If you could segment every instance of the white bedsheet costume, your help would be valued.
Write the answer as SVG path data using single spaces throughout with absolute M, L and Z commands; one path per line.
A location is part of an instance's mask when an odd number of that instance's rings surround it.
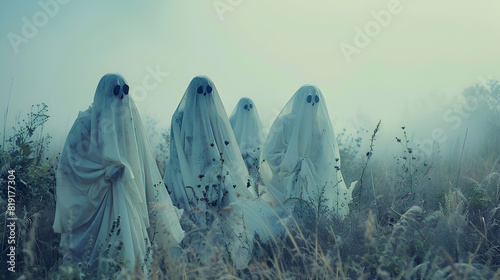
M 248 172 L 237 143 L 227 115 L 214 83 L 206 76 L 196 76 L 190 83 L 177 109 L 172 118 L 171 125 L 170 155 L 164 177 L 167 187 L 175 205 L 186 210 L 194 221 L 200 226 L 216 226 L 222 234 L 222 242 L 229 252 L 234 265 L 239 269 L 245 268 L 251 258 L 251 253 L 253 249 L 253 239 L 256 232 L 264 238 L 270 233 L 263 228 L 263 221 L 268 217 L 275 216 L 268 204 L 257 200 L 250 181 Z
M 268 188 L 280 202 L 290 201 L 289 198 L 300 198 L 308 202 L 316 200 L 323 191 L 327 199 L 327 206 L 342 217 L 349 213 L 348 204 L 352 198 L 350 189 L 347 189 L 340 170 L 340 157 L 333 129 L 323 95 L 317 87 L 309 85 L 303 85 L 294 95 L 281 112 L 272 126 L 263 148 L 261 169 L 263 176 L 266 180 Z
M 255 187 L 256 193 L 261 182 L 259 169 L 260 167 L 260 163 L 261 149 L 267 136 L 260 118 L 259 117 L 256 106 L 252 100 L 248 98 L 241 98 L 231 115 L 230 122 L 232 127 L 242 155 L 249 172 L 251 180 L 251 184 Z
M 115 74 L 107 74 L 99 81 L 92 106 L 80 113 L 69 133 L 61 156 L 57 172 L 57 200 L 55 221 L 53 227 L 55 232 L 62 233 L 61 244 L 66 262 L 84 262 L 104 273 L 110 272 L 114 265 L 120 267 L 119 261 L 123 260 L 126 268 L 133 269 L 136 262 L 142 266 L 144 275 L 148 273 L 153 245 L 167 249 L 177 244 L 185 237 L 178 221 L 183 212 L 173 205 L 159 173 L 145 131 L 135 104 L 128 94 L 130 88 L 122 76 Z

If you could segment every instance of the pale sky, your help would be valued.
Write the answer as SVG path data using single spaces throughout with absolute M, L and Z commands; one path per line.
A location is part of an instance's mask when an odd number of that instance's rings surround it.
M 229 116 L 241 96 L 253 99 L 266 126 L 270 126 L 273 120 L 298 88 L 305 83 L 318 85 L 327 100 L 329 112 L 338 133 L 344 127 L 362 125 L 371 131 L 380 118 L 387 130 L 411 123 L 424 139 L 430 132 L 423 128 L 449 106 L 465 88 L 481 82 L 480 77 L 499 79 L 500 65 L 500 1 L 420 0 L 333 1 L 253 0 L 132 1 L 124 0 L 101 1 L 51 0 L 32 1 L 24 0 L 0 0 L 0 99 L 1 125 L 12 78 L 13 84 L 7 127 L 13 126 L 15 115 L 28 112 L 32 104 L 45 102 L 49 107 L 50 120 L 47 129 L 54 137 L 55 149 L 61 149 L 67 133 L 79 111 L 84 110 L 91 104 L 98 81 L 107 72 L 121 73 L 129 83 L 143 119 L 148 115 L 160 120 L 167 126 L 190 81 L 196 75 L 206 75 L 213 79 Z M 347 59 L 340 46 L 348 44 L 355 47 L 359 29 L 365 34 L 367 27 L 372 36 L 369 40 Z M 386 22 L 375 21 L 378 14 Z M 147 94 L 139 95 L 141 85 Z

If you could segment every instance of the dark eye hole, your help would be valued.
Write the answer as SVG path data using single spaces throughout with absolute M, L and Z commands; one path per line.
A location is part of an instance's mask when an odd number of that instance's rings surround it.
M 113 91 L 115 96 L 117 96 L 119 94 L 120 90 L 120 86 L 118 85 L 115 86 Z
M 315 102 L 318 103 L 319 103 L 319 96 L 316 95 L 315 98 Z
M 203 93 L 203 87 L 201 86 L 199 86 L 197 90 L 198 95 L 199 94 Z
M 244 109 L 248 109 L 248 105 L 244 105 Z
M 207 85 L 207 90 L 206 88 L 207 92 L 207 93 L 211 93 L 212 91 L 212 87 L 209 85 Z
M 311 103 L 312 100 L 312 96 L 310 94 L 307 98 L 307 102 L 310 103 Z
M 252 104 L 249 105 L 251 109 L 252 107 L 253 109 L 253 105 Z
M 124 94 L 127 95 L 129 92 L 129 87 L 126 83 L 123 87 Z

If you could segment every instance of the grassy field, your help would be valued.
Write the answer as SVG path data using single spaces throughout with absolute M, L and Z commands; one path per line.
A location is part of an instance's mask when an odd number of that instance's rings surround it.
M 347 182 L 358 181 L 354 190 L 349 215 L 341 219 L 321 205 L 327 198 L 319 197 L 313 201 L 300 202 L 294 210 L 293 220 L 288 221 L 285 235 L 265 244 L 256 240 L 250 265 L 242 272 L 233 267 L 224 247 L 215 242 L 219 234 L 212 229 L 191 229 L 187 236 L 205 236 L 209 253 L 204 257 L 199 257 L 196 244 L 189 244 L 188 239 L 173 252 L 154 252 L 151 279 L 500 279 L 500 137 L 497 121 L 492 123 L 490 145 L 484 145 L 474 157 L 451 162 L 436 150 L 432 157 L 421 162 L 417 146 L 408 139 L 406 127 L 393 139 L 400 152 L 384 161 L 371 156 L 377 154 L 377 132 L 384 129 L 383 125 L 374 130 L 365 130 L 369 140 L 362 143 L 357 137 L 338 136 L 342 160 L 342 171 Z M 114 275 L 98 276 L 84 266 L 63 266 L 59 248 L 59 236 L 51 230 L 55 211 L 55 175 L 58 157 L 47 153 L 50 136 L 43 133 L 43 127 L 49 120 L 48 107 L 43 104 L 32 106 L 30 113 L 9 132 L 4 129 L 0 163 L 1 212 L 2 252 L 0 256 L 1 279 L 91 279 L 95 278 L 142 279 L 141 274 L 118 267 Z M 16 184 L 16 273 L 7 272 L 6 268 L 9 237 L 7 188 L 8 170 L 15 170 Z M 165 153 L 168 143 L 163 143 L 160 152 Z

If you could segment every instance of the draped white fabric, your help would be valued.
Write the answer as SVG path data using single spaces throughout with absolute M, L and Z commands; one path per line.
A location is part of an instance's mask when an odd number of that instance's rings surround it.
M 307 201 L 316 201 L 322 192 L 324 197 L 328 198 L 327 206 L 341 216 L 345 216 L 349 211 L 348 204 L 352 198 L 352 190 L 347 189 L 340 170 L 340 156 L 334 133 L 323 95 L 317 87 L 309 85 L 303 85 L 294 95 L 281 112 L 273 124 L 263 148 L 261 172 L 267 183 L 269 189 L 280 202 L 284 202 L 289 198 L 301 198 Z
M 274 216 L 271 208 L 264 203 L 255 199 L 248 172 L 237 143 L 227 115 L 214 83 L 206 76 L 196 76 L 190 83 L 177 109 L 172 118 L 171 130 L 170 156 L 165 173 L 164 179 L 175 205 L 188 211 L 193 219 L 201 226 L 213 225 L 219 228 L 222 235 L 222 241 L 228 250 L 234 265 L 240 269 L 246 267 L 250 259 L 253 246 L 253 239 L 256 232 L 263 237 L 268 237 L 269 233 L 262 224 L 267 224 L 266 217 Z
M 107 74 L 99 81 L 92 106 L 87 110 L 80 113 L 69 133 L 61 156 L 57 172 L 57 201 L 54 231 L 62 234 L 61 245 L 64 251 L 64 260 L 75 262 L 87 262 L 92 266 L 98 266 L 100 270 L 107 271 L 114 260 L 124 259 L 128 268 L 132 270 L 137 260 L 147 274 L 151 243 L 164 248 L 169 248 L 179 243 L 185 237 L 178 221 L 183 212 L 173 205 L 157 168 L 145 131 L 135 104 L 128 94 L 129 88 L 124 78 L 116 74 Z
M 255 105 L 251 99 L 247 98 L 241 98 L 231 115 L 230 122 L 243 158 L 248 169 L 251 179 L 251 184 L 257 189 L 260 182 L 259 173 L 261 149 L 267 136 Z

